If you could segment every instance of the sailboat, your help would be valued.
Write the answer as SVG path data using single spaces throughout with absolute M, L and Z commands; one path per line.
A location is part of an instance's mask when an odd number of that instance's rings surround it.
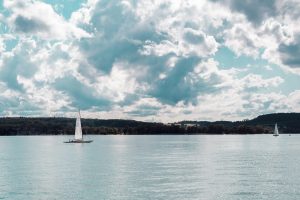
M 273 136 L 279 136 L 279 130 L 278 132 L 277 122 L 275 125 Z
M 83 138 L 81 124 L 81 119 L 80 112 L 79 110 L 77 116 L 76 121 L 75 132 L 75 136 L 73 140 L 66 141 L 63 143 L 90 143 L 94 140 L 84 140 Z

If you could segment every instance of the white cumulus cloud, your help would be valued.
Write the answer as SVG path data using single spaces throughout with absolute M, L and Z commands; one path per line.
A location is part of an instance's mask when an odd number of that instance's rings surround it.
M 4 7 L 10 11 L 10 15 L 6 21 L 11 28 L 16 32 L 21 34 L 32 35 L 36 35 L 44 39 L 66 39 L 72 37 L 78 38 L 85 37 L 89 37 L 91 35 L 82 29 L 77 27 L 73 24 L 67 21 L 61 16 L 56 13 L 51 5 L 45 3 L 40 1 L 20 0 L 10 1 L 12 0 L 4 0 Z

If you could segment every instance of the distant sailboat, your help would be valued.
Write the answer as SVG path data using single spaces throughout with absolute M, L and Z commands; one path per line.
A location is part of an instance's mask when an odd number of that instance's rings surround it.
M 81 119 L 80 112 L 79 110 L 76 120 L 75 135 L 75 136 L 74 140 L 65 141 L 64 143 L 90 143 L 94 140 L 84 140 L 83 138 L 81 124 Z
M 279 136 L 279 130 L 278 132 L 277 122 L 275 125 L 273 136 Z

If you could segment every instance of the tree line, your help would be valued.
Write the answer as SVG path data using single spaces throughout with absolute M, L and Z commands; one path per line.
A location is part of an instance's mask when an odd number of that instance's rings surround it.
M 108 120 L 96 119 L 82 119 L 82 128 L 84 134 L 94 134 L 98 135 L 113 134 L 123 134 L 127 135 L 146 134 L 222 134 L 267 134 L 273 132 L 274 124 L 278 123 L 280 133 L 300 133 L 300 113 L 279 113 L 275 114 L 263 115 L 253 119 L 234 122 L 226 121 L 211 122 L 201 121 L 184 121 L 175 123 L 165 124 L 161 123 L 143 122 L 132 120 L 128 120 L 112 119 Z M 74 135 L 75 119 L 71 118 L 36 118 L 14 117 L 0 118 L 0 135 Z

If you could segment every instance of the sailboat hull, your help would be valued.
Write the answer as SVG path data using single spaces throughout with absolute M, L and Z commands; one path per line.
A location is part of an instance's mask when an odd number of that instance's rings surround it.
M 68 141 L 63 142 L 65 143 L 90 143 L 94 141 L 92 140 L 70 140 Z

